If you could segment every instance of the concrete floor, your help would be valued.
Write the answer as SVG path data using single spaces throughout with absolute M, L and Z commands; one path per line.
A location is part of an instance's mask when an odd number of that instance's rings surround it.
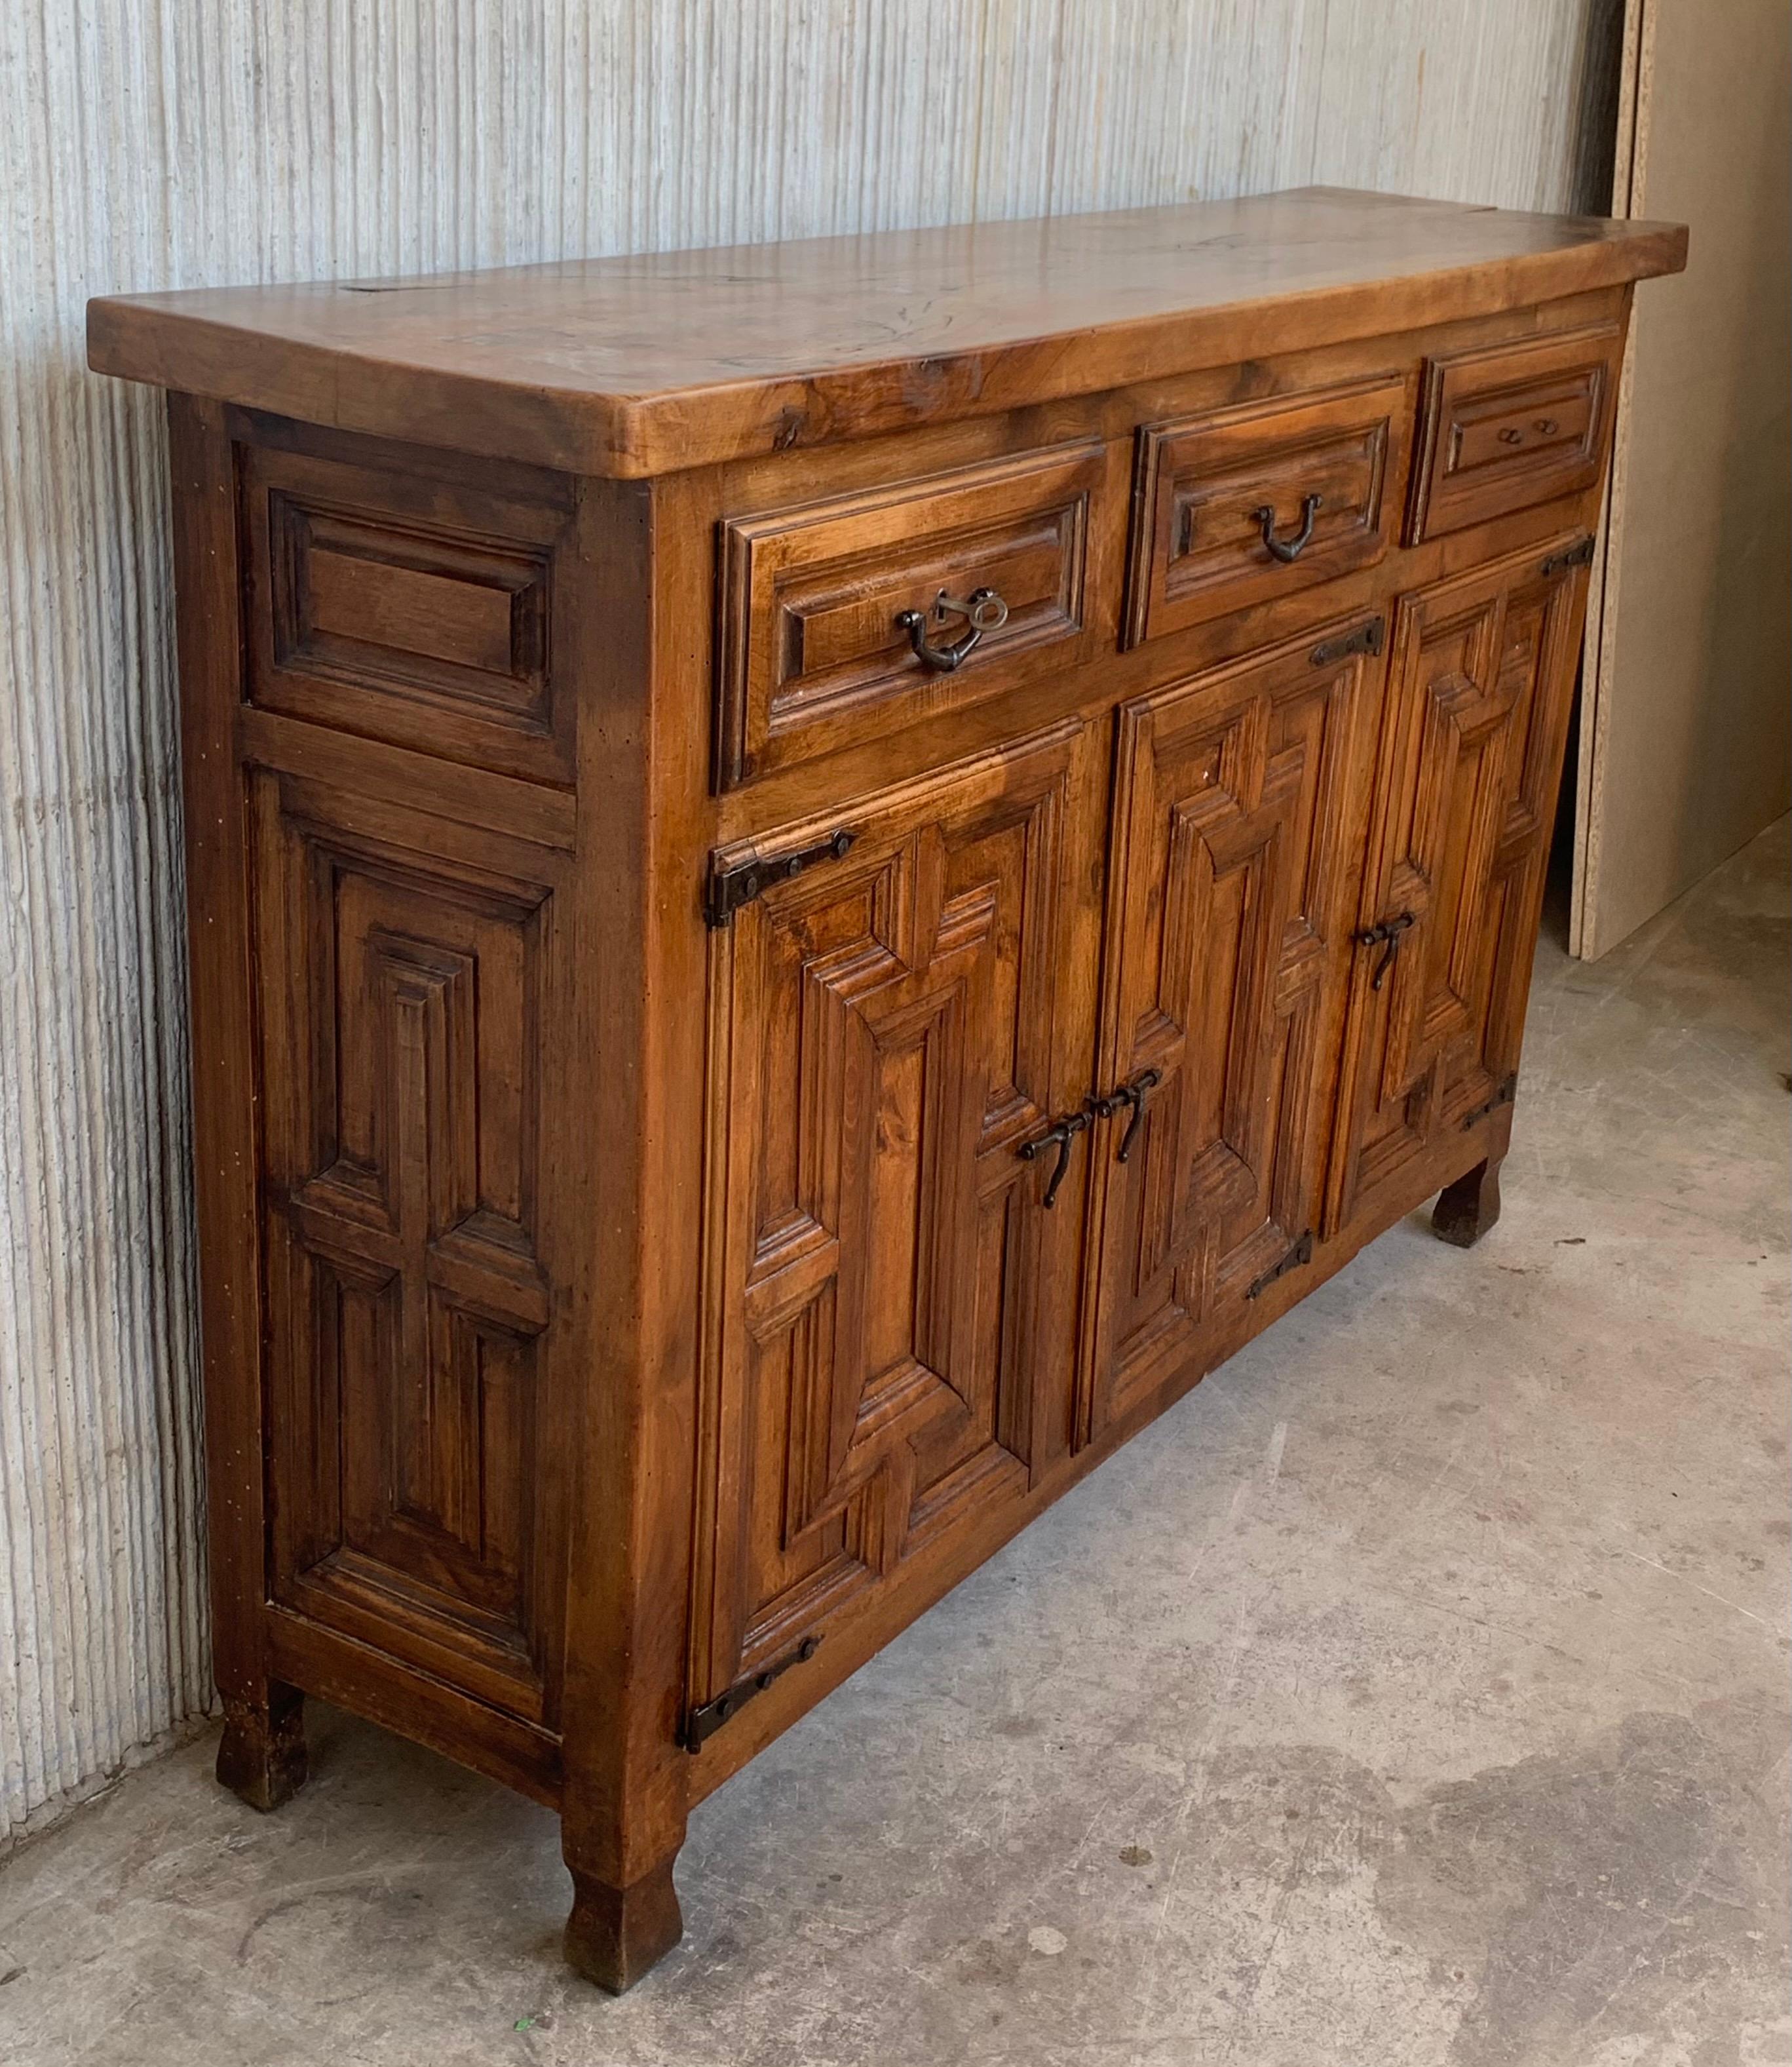
M 997 2062 L 1032 2067 L 1762 2067 L 1792 2061 L 1786 1995 L 1788 826 L 1783 823 L 1603 964 L 1581 968 L 1543 949 L 1502 1225 L 1470 1255 L 1403 1224 L 1104 1468 L 696 1813 L 679 1869 L 687 1941 L 630 1997 L 614 2002 L 570 1979 L 556 1952 L 567 1893 L 551 1816 L 371 1728 L 314 1708 L 313 1783 L 279 1816 L 258 1819 L 209 1781 L 209 1738 L 136 1773 L 0 1871 L 0 2060 L 23 2067 L 914 2067 Z

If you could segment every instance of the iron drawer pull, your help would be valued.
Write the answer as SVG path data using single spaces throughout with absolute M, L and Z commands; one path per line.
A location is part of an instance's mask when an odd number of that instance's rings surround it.
M 1142 1122 L 1145 1097 L 1162 1082 L 1162 1072 L 1154 1066 L 1141 1071 L 1129 1082 L 1093 1103 L 1097 1116 L 1109 1117 L 1122 1110 L 1131 1109 L 1129 1122 L 1117 1151 L 1116 1161 L 1123 1164 L 1129 1160 Z
M 930 611 L 904 610 L 895 617 L 896 626 L 908 633 L 914 655 L 926 666 L 943 673 L 955 671 L 980 643 L 985 634 L 999 629 L 1009 616 L 1008 606 L 996 590 L 985 587 L 960 600 L 940 590 Z M 955 640 L 940 647 L 930 644 L 926 636 L 930 618 L 943 622 L 953 615 L 968 619 L 968 629 Z
M 1322 495 L 1312 492 L 1303 499 L 1301 526 L 1297 534 L 1286 542 L 1275 536 L 1275 514 L 1273 506 L 1267 504 L 1253 512 L 1259 527 L 1263 543 L 1274 558 L 1285 564 L 1295 561 L 1312 538 L 1316 514 L 1322 505 Z
M 1379 992 L 1397 959 L 1402 935 L 1416 924 L 1415 915 L 1409 910 L 1356 933 L 1356 944 L 1364 947 L 1383 944 L 1385 948 L 1372 977 L 1370 987 L 1372 992 Z
M 1498 435 L 1500 442 L 1510 445 L 1517 445 L 1522 442 L 1523 432 L 1514 426 L 1501 429 Z

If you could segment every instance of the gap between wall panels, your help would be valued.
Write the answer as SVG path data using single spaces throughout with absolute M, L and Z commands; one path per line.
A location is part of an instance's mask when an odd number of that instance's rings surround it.
M 1309 0 L 918 0 L 897 10 L 859 0 L 14 0 L 0 17 L 0 1842 L 49 1818 L 209 1707 L 177 786 L 163 432 L 156 399 L 84 373 L 82 311 L 89 294 L 209 283 L 380 274 L 1206 198 L 1318 181 L 1546 209 L 1571 205 L 1604 0 L 1388 0 L 1372 9 Z

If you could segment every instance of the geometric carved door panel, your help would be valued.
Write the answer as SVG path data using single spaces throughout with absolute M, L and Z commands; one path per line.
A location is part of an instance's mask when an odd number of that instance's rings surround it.
M 1359 955 L 1353 974 L 1328 1232 L 1368 1211 L 1415 1160 L 1507 1097 L 1514 1076 L 1579 642 L 1586 579 L 1571 534 L 1401 599 L 1397 611 L 1360 927 L 1396 929 Z
M 1117 748 L 1105 1027 L 1105 1083 L 1142 1086 L 1142 1103 L 1112 1116 L 1097 1144 L 1106 1179 L 1096 1349 L 1082 1432 L 1085 1440 L 1192 1362 L 1204 1365 L 1272 1273 L 1316 1229 L 1366 809 L 1365 765 L 1381 672 L 1378 639 L 1360 619 L 1220 668 L 1122 705 Z
M 1079 1184 L 1043 1211 L 1040 1167 L 1016 1151 L 1049 1122 L 1069 1073 L 1087 1087 L 1093 920 L 1083 804 L 1087 734 L 1072 722 L 759 843 L 772 856 L 850 829 L 850 850 L 772 885 L 713 937 L 703 1441 L 692 1693 L 708 1700 L 901 1579 L 905 1561 L 1024 1496 L 1039 1465 L 1051 1412 L 1064 1443 L 1073 1350 Z
M 253 778 L 255 908 L 263 1062 L 270 1484 L 274 1598 L 298 1613 L 387 1651 L 513 1712 L 539 1722 L 551 1707 L 558 1649 L 553 1598 L 557 1519 L 537 1501 L 537 1446 L 544 1440 L 543 1362 L 552 1304 L 541 1252 L 540 1031 L 552 1005 L 551 857 L 535 882 L 352 830 L 353 805 L 289 778 L 260 772 Z M 532 849 L 440 827 L 441 839 L 511 864 L 537 860 Z

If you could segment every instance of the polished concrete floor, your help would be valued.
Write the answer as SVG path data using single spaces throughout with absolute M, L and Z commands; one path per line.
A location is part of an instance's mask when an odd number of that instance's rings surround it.
M 1393 1232 L 1113 1460 L 696 1813 L 679 1869 L 687 1941 L 629 1997 L 612 2002 L 570 1977 L 556 1952 L 567 1890 L 546 1813 L 368 1727 L 318 1712 L 311 1786 L 282 1814 L 259 1819 L 209 1781 L 209 1738 L 138 1773 L 0 1870 L 0 2057 L 10 2067 L 1765 2067 L 1792 2061 L 1786 1993 L 1788 827 L 1783 824 L 1603 963 L 1581 968 L 1543 949 L 1502 1225 L 1470 1254 L 1437 1244 L 1417 1218 Z

